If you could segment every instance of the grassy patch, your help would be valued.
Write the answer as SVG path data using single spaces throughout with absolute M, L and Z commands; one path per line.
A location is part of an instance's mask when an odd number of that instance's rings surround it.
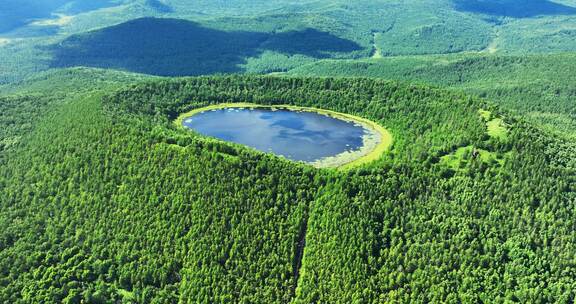
M 507 139 L 508 131 L 506 126 L 504 122 L 501 118 L 496 118 L 487 122 L 488 133 L 489 135 L 490 136 L 494 138 L 503 139 L 501 140 Z
M 498 165 L 503 166 L 507 153 L 503 154 L 482 149 L 470 145 L 468 146 L 460 147 L 452 153 L 441 157 L 439 162 L 443 165 L 455 170 L 461 170 L 465 168 L 470 161 L 478 160 L 487 164 Z M 506 125 L 502 118 L 494 117 L 493 113 L 487 110 L 481 109 L 478 112 L 485 122 L 487 129 L 487 134 L 492 138 L 503 140 L 507 139 L 508 134 L 508 130 Z
M 487 133 L 490 137 L 495 138 L 502 140 L 507 139 L 508 134 L 508 130 L 506 124 L 502 118 L 497 117 L 493 118 L 492 112 L 486 110 L 480 109 L 479 113 L 486 123 L 487 129 Z
M 177 127 L 182 128 L 184 120 L 196 114 L 207 111 L 228 108 L 259 108 L 280 109 L 285 109 L 293 111 L 299 111 L 314 112 L 343 120 L 358 123 L 375 131 L 380 135 L 380 142 L 368 153 L 356 159 L 343 161 L 342 164 L 335 166 L 340 169 L 351 169 L 371 162 L 380 158 L 382 154 L 390 149 L 393 142 L 393 138 L 390 132 L 383 127 L 376 123 L 367 119 L 349 114 L 341 113 L 333 111 L 308 107 L 303 107 L 291 105 L 264 105 L 249 103 L 221 103 L 191 110 L 178 116 L 174 123 Z
M 441 157 L 440 163 L 454 170 L 459 170 L 465 168 L 468 162 L 472 161 L 474 159 L 478 159 L 485 163 L 490 164 L 495 164 L 504 165 L 504 158 L 497 153 L 488 151 L 483 149 L 476 148 L 471 145 L 469 146 L 461 147 L 457 149 L 454 153 Z

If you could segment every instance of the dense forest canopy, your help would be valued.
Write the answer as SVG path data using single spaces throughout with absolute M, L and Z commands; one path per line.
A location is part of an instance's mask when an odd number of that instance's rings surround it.
M 576 299 L 576 21 L 576 0 L 297 0 L 0 0 L 0 275 L 0 303 L 574 303 Z M 235 102 L 320 108 L 365 118 L 387 128 L 394 138 L 391 148 L 375 161 L 347 170 L 321 169 L 188 131 L 173 123 L 181 114 L 207 106 Z
M 133 85 L 105 94 L 90 90 L 53 109 L 37 114 L 34 127 L 12 132 L 23 137 L 19 144 L 5 148 L 2 154 L 0 221 L 5 228 L 0 233 L 1 300 L 7 302 L 107 302 L 113 300 L 142 303 L 211 302 L 305 303 L 314 302 L 447 302 L 512 301 L 527 302 L 574 301 L 574 249 L 575 154 L 559 139 L 555 139 L 479 99 L 424 86 L 376 80 L 258 77 L 206 77 L 177 80 L 159 80 Z M 369 118 L 389 128 L 396 138 L 392 151 L 375 163 L 349 172 L 315 169 L 237 145 L 211 140 L 174 127 L 172 121 L 179 113 L 208 104 L 237 101 L 314 106 Z M 506 123 L 505 136 L 494 136 L 486 122 L 502 118 Z M 26 104 L 31 99 L 46 100 L 43 95 L 22 97 L 9 102 Z M 458 152 L 467 147 L 475 149 L 463 154 Z
M 573 85 L 576 81 L 576 76 L 573 72 L 576 68 L 576 57 L 572 53 L 558 54 L 519 56 L 458 55 L 425 57 L 405 57 L 385 58 L 377 60 L 347 61 L 326 60 L 291 70 L 289 75 L 316 76 L 366 77 L 394 79 L 432 84 L 459 90 L 485 98 L 519 114 L 547 130 L 559 134 L 572 140 L 576 139 L 576 89 Z

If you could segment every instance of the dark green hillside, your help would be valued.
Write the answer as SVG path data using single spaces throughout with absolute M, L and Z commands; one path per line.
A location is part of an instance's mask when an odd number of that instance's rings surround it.
M 229 302 L 264 303 L 498 302 L 571 303 L 575 298 L 576 246 L 574 204 L 576 198 L 575 151 L 570 151 L 563 141 L 540 133 L 537 129 L 477 99 L 424 86 L 365 79 L 335 79 L 228 76 L 153 81 L 129 86 L 112 93 L 89 92 L 42 115 L 29 114 L 38 121 L 32 132 L 23 133 L 21 144 L 3 152 L 0 174 L 0 225 L 8 228 L 0 230 L 0 303 L 95 303 L 119 301 L 128 303 Z M 239 146 L 205 138 L 173 126 L 172 121 L 181 112 L 212 103 L 235 101 L 312 106 L 358 115 L 379 122 L 393 133 L 395 141 L 392 151 L 377 162 L 353 171 L 317 170 Z M 496 136 L 490 122 L 504 120 L 503 136 Z M 470 146 L 478 153 L 458 152 Z
M 56 188 L 42 187 L 32 202 L 12 191 L 28 185 L 10 183 L 10 194 L 3 191 L 2 197 L 18 203 L 14 205 L 3 199 L 1 222 L 12 228 L 2 232 L 2 277 L 0 299 L 13 303 L 20 298 L 27 302 L 110 301 L 124 296 L 145 304 L 154 298 L 161 303 L 174 302 L 178 297 L 180 283 L 187 272 L 203 264 L 186 265 L 186 260 L 205 261 L 214 270 L 205 273 L 207 281 L 198 280 L 192 283 L 218 284 L 231 268 L 228 278 L 238 277 L 237 282 L 205 295 L 194 293 L 198 298 L 224 299 L 239 286 L 260 286 L 259 278 L 264 272 L 270 283 L 259 290 L 245 290 L 242 295 L 277 301 L 289 297 L 292 245 L 298 231 L 304 205 L 297 202 L 309 200 L 310 174 L 285 162 L 263 167 L 255 160 L 248 171 L 236 162 L 226 162 L 222 155 L 201 146 L 181 148 L 156 141 L 153 129 L 125 128 L 131 124 L 142 125 L 135 119 L 115 123 L 104 115 L 98 98 L 88 96 L 55 112 L 38 127 L 38 132 L 27 138 L 34 149 L 9 159 L 2 177 L 24 178 L 15 169 L 32 164 L 27 178 L 49 182 Z M 164 177 L 155 181 L 146 178 L 152 174 Z M 18 225 L 20 217 L 25 217 L 29 220 Z M 33 242 L 40 248 L 24 246 Z M 154 135 L 143 143 L 144 136 Z M 253 277 L 242 276 L 252 271 Z
M 104 88 L 110 89 L 122 86 L 126 84 L 151 79 L 160 79 L 160 77 L 103 69 L 77 67 L 79 68 L 56 69 L 37 73 L 33 76 L 16 83 L 0 86 L 0 95 L 24 95 L 39 94 L 47 96 L 52 96 L 57 95 L 72 98 L 76 95 L 80 94 L 93 90 L 100 90 Z
M 157 75 L 174 76 L 240 72 L 247 57 L 255 57 L 266 49 L 288 55 L 302 55 L 314 58 L 329 58 L 331 53 L 345 53 L 360 49 L 356 43 L 313 29 L 307 29 L 300 31 L 292 31 L 270 34 L 260 32 L 222 31 L 204 27 L 198 24 L 184 20 L 144 18 L 132 21 L 113 27 L 68 38 L 54 47 L 52 67 L 86 66 L 117 69 Z
M 148 76 L 104 70 L 81 68 L 57 70 L 40 73 L 29 79 L 13 85 L 0 86 L 0 94 L 9 96 L 0 96 L 0 146 L 0 159 L 6 155 L 5 151 L 9 149 L 15 149 L 20 145 L 25 145 L 27 134 L 33 131 L 36 126 L 43 117 L 54 109 L 83 95 L 103 88 L 112 89 L 126 84 L 152 78 Z

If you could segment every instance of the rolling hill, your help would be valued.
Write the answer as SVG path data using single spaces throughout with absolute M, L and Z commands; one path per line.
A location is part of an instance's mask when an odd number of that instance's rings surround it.
M 19 143 L 2 151 L 0 220 L 2 229 L 0 300 L 11 302 L 102 302 L 115 301 L 153 303 L 244 301 L 261 303 L 362 302 L 400 301 L 405 302 L 505 301 L 542 302 L 574 299 L 574 233 L 573 201 L 576 193 L 574 154 L 561 141 L 476 98 L 429 87 L 377 80 L 224 76 L 148 81 L 113 90 L 105 84 L 77 94 L 71 100 L 24 116 L 34 123 L 31 129 L 21 130 Z M 395 135 L 394 149 L 377 162 L 351 171 L 319 170 L 246 148 L 201 137 L 174 127 L 172 121 L 179 113 L 211 103 L 238 101 L 314 106 L 362 116 L 386 126 Z M 486 120 L 501 119 L 507 124 L 501 135 L 492 133 Z M 13 103 L 44 100 L 29 88 L 28 97 L 14 97 Z M 480 152 L 482 158 L 464 150 L 469 147 Z M 76 71 L 79 79 L 91 71 Z
M 327 48 L 341 39 L 357 46 L 323 56 L 348 59 L 388 56 L 440 54 L 475 52 L 513 54 L 566 52 L 576 51 L 574 41 L 576 30 L 575 2 L 566 0 L 561 2 L 509 0 L 465 1 L 452 0 L 407 2 L 388 0 L 347 2 L 342 0 L 320 1 L 197 1 L 193 7 L 183 0 L 139 1 L 103 1 L 90 4 L 80 1 L 60 1 L 49 7 L 35 6 L 43 11 L 33 16 L 23 16 L 20 20 L 37 20 L 32 22 L 15 21 L 19 26 L 0 34 L 1 83 L 17 81 L 40 70 L 45 70 L 55 66 L 96 65 L 77 57 L 85 52 L 89 61 L 94 52 L 100 51 L 92 39 L 104 39 L 118 31 L 133 29 L 135 36 L 177 47 L 194 47 L 204 44 L 214 46 L 218 41 L 202 40 L 202 33 L 192 39 L 189 34 L 177 32 L 189 22 L 207 32 L 211 30 L 222 31 L 221 37 L 232 36 L 242 33 L 256 33 L 269 37 L 276 37 L 275 44 L 290 45 L 289 40 L 303 40 L 288 34 L 308 31 L 312 34 L 325 33 L 314 47 Z M 248 53 L 244 45 L 232 54 L 226 49 L 226 56 L 233 56 L 226 71 L 257 73 L 283 72 L 317 60 L 319 56 L 283 51 L 253 42 Z M 163 67 L 162 75 L 199 75 L 172 63 L 155 62 L 159 59 L 152 54 L 139 54 L 137 65 Z M 172 34 L 164 35 L 160 29 L 153 30 L 146 37 L 148 29 L 160 27 L 162 23 L 182 23 Z M 125 68 L 129 64 L 109 54 L 102 63 L 114 68 Z M 118 50 L 125 47 L 125 41 L 111 38 L 104 42 L 107 47 Z M 68 51 L 73 40 L 76 54 L 69 60 L 62 56 L 61 45 Z M 200 69 L 206 73 L 223 72 L 213 66 Z M 5 6 L 18 7 L 32 15 L 34 10 L 9 4 Z M 148 19 L 134 20 L 147 17 L 170 18 L 164 21 Z M 9 16 L 16 18 L 20 13 L 11 12 Z M 35 2 L 28 0 L 33 7 Z
M 198 0 L 4 1 L 0 3 L 0 228 L 0 303 L 573 303 L 576 299 L 576 74 L 576 0 L 357 0 Z M 351 168 L 318 168 L 183 129 L 174 123 L 181 114 L 209 106 L 233 103 L 317 108 L 361 117 L 388 130 L 393 139 L 391 148 L 374 161 Z

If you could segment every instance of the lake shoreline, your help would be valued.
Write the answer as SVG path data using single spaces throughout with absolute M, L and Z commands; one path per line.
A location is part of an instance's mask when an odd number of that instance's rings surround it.
M 209 111 L 231 108 L 246 109 L 255 109 L 286 110 L 298 112 L 311 112 L 331 117 L 362 126 L 368 132 L 362 136 L 363 144 L 360 149 L 352 151 L 348 151 L 332 156 L 327 157 L 311 162 L 301 162 L 319 168 L 326 168 L 349 169 L 360 166 L 373 161 L 379 159 L 383 153 L 390 150 L 393 141 L 391 133 L 386 129 L 375 122 L 364 118 L 349 114 L 316 108 L 291 105 L 268 105 L 249 103 L 221 103 L 199 108 L 180 114 L 174 121 L 175 125 L 180 128 L 184 128 L 184 120 L 197 114 Z

